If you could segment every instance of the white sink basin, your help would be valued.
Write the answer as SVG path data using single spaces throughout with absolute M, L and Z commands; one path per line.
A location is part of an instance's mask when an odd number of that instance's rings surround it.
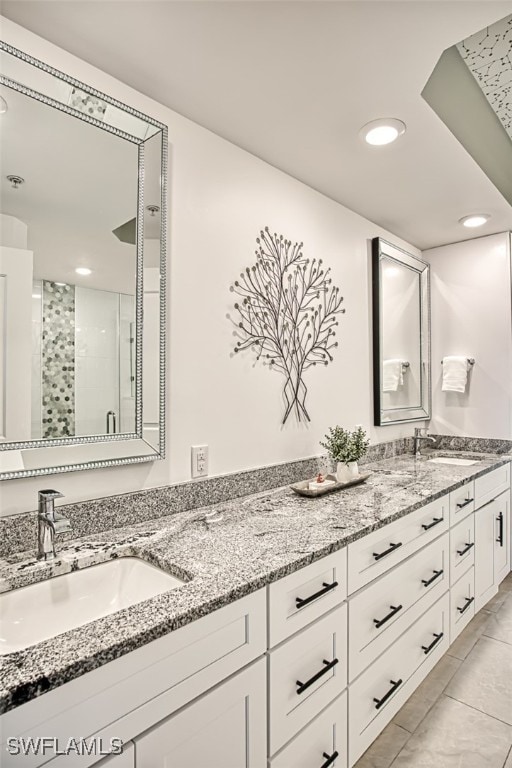
M 15 590 L 0 594 L 0 655 L 17 651 L 145 600 L 181 585 L 183 581 L 137 558 L 131 557 L 121 557 Z
M 453 457 L 436 457 L 428 460 L 431 463 L 446 464 L 450 465 L 463 466 L 470 466 L 476 464 L 477 460 L 464 459 L 460 458 Z

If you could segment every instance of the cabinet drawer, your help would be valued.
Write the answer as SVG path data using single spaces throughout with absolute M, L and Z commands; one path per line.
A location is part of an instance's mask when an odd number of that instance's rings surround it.
M 333 608 L 346 598 L 346 547 L 270 585 L 268 589 L 269 607 L 269 648 L 274 646 Z
M 444 535 L 353 596 L 349 602 L 349 681 L 353 680 L 368 666 L 436 601 L 449 589 L 449 532 Z
M 450 595 L 450 642 L 452 643 L 473 617 L 475 612 L 474 595 L 474 566 L 451 588 Z
M 348 545 L 348 593 L 351 594 L 415 552 L 447 530 L 449 523 L 449 499 L 446 495 L 383 527 Z
M 481 506 L 494 498 L 510 487 L 510 463 L 508 463 L 480 477 L 476 478 L 475 483 L 475 503 L 476 507 Z
M 347 692 L 343 693 L 319 715 L 287 746 L 270 762 L 270 768 L 320 768 L 337 753 L 335 760 L 329 764 L 333 768 L 346 768 L 347 764 Z
M 449 595 L 447 593 L 436 603 L 387 651 L 349 687 L 348 711 L 349 733 L 349 765 L 353 765 L 405 702 L 417 686 L 448 648 L 450 619 L 449 612 Z
M 270 755 L 272 755 L 310 721 L 323 708 L 342 692 L 347 683 L 347 605 L 343 604 L 269 653 L 269 735 Z
M 459 522 L 450 532 L 450 583 L 454 584 L 460 577 L 465 572 L 474 564 L 475 554 L 475 538 L 474 515 L 473 513 Z
M 450 526 L 454 525 L 464 518 L 475 509 L 475 488 L 474 481 L 470 481 L 454 491 L 450 492 L 449 496 L 450 512 Z

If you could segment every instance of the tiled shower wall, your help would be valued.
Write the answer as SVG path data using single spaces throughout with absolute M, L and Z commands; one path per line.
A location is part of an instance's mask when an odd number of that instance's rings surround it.
M 66 284 L 62 285 L 50 281 L 42 280 L 42 308 L 41 367 L 42 423 L 42 438 L 62 437 L 75 434 L 75 287 Z

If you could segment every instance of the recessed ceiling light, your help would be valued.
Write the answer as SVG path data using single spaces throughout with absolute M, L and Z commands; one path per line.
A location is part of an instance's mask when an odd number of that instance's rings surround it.
M 0 97 L 0 114 L 5 114 L 8 110 L 8 104 L 6 100 L 1 96 Z
M 460 219 L 459 223 L 466 227 L 471 228 L 479 227 L 485 224 L 489 219 L 491 215 L 485 214 L 474 214 L 472 215 L 466 216 Z
M 83 276 L 87 276 L 91 274 L 92 270 L 86 267 L 80 267 L 75 269 L 76 273 Z
M 368 123 L 361 129 L 360 134 L 367 143 L 376 146 L 382 146 L 390 143 L 394 141 L 406 131 L 406 126 L 403 121 L 393 118 L 381 118 Z

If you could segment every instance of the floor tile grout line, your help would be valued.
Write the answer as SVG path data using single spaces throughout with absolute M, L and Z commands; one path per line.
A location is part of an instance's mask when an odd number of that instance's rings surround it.
M 511 646 L 512 644 L 504 640 L 487 635 L 483 634 L 482 635 L 479 639 L 481 639 L 483 637 L 487 638 L 485 639 L 490 639 L 508 646 Z
M 502 768 L 506 768 L 507 763 L 508 759 L 512 754 L 512 744 L 507 754 Z
M 507 726 L 512 729 L 512 723 L 507 722 L 495 716 L 488 713 L 483 710 L 476 707 L 466 702 L 456 698 L 455 696 L 446 693 L 442 694 L 449 698 L 475 711 L 485 715 Z
M 409 731 L 405 726 L 396 723 L 394 719 L 390 721 L 402 728 L 409 733 L 413 735 L 426 718 L 435 705 L 437 704 L 443 695 L 453 679 L 453 678 L 458 672 L 464 663 L 464 661 L 452 656 L 451 658 L 455 658 L 456 660 L 461 662 L 451 676 L 435 700 L 428 708 L 420 721 L 413 731 Z M 427 681 L 430 674 L 432 674 L 433 670 L 431 671 L 424 680 L 423 682 Z M 407 701 L 403 706 L 405 707 L 407 705 Z M 399 710 L 398 715 L 401 710 Z M 406 700 L 409 701 L 410 699 Z

